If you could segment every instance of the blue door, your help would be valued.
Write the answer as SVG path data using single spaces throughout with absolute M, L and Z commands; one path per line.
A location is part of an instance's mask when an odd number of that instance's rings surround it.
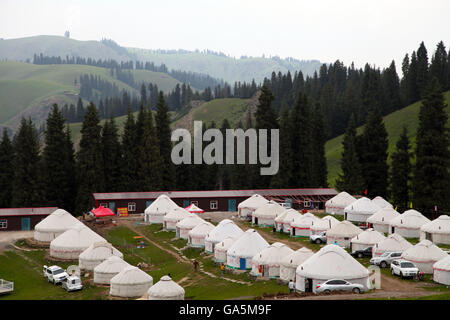
M 25 231 L 30 230 L 30 218 L 21 218 L 21 226 L 23 231 Z
M 147 200 L 146 203 L 146 208 L 147 208 L 151 205 L 153 201 L 151 200 Z
M 245 270 L 246 268 L 246 259 L 244 258 L 240 258 L 240 268 L 241 270 Z
M 183 207 L 185 208 L 189 206 L 189 200 L 183 200 Z
M 109 202 L 108 205 L 109 209 L 114 213 L 116 214 L 116 206 L 115 202 Z
M 236 210 L 236 200 L 234 199 L 229 199 L 228 202 L 228 211 L 235 212 Z

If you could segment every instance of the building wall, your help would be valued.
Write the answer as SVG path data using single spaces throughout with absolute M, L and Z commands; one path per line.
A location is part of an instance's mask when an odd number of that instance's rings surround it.
M 1 228 L 0 227 L 0 231 L 18 231 L 22 230 L 22 218 L 29 218 L 30 220 L 30 230 L 34 230 L 35 225 L 48 216 L 48 214 L 44 214 L 46 215 L 35 215 L 13 216 L 0 216 L 0 220 L 7 220 L 7 229 Z

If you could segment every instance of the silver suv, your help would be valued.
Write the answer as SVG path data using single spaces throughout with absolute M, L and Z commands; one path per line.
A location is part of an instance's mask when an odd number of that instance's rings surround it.
M 385 268 L 389 266 L 393 260 L 400 259 L 402 252 L 395 251 L 397 252 L 386 252 L 384 253 L 380 256 L 371 258 L 370 260 L 370 264 L 380 266 L 381 268 Z

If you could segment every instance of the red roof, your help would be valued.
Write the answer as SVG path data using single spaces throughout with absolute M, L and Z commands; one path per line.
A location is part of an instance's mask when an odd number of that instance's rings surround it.
M 106 208 L 100 205 L 97 209 L 94 209 L 90 211 L 97 217 L 115 216 L 115 214 L 108 208 Z

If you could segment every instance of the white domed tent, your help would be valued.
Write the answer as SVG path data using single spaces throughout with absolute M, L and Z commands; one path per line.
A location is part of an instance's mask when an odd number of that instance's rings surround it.
M 299 217 L 294 218 L 294 219 L 291 223 L 290 233 L 292 237 L 309 237 L 311 233 L 311 226 L 316 222 L 320 220 L 319 218 L 318 218 L 314 215 L 308 212 Z
M 231 245 L 227 252 L 227 267 L 234 269 L 240 269 L 242 270 L 251 269 L 251 259 L 265 248 L 269 246 L 267 242 L 255 229 L 249 229 Z
M 155 285 L 151 286 L 147 293 L 147 300 L 184 300 L 185 290 L 168 276 L 163 276 Z
M 389 234 L 396 233 L 406 238 L 420 238 L 420 228 L 424 225 L 430 222 L 430 220 L 424 216 L 419 212 L 415 210 L 411 209 L 406 211 L 402 214 L 391 220 L 389 230 Z
M 378 211 L 367 219 L 367 222 L 371 224 L 376 231 L 383 233 L 388 233 L 389 231 L 389 225 L 391 220 L 400 215 L 397 211 L 390 207 L 386 207 Z
M 366 197 L 362 197 L 349 205 L 344 209 L 344 219 L 349 221 L 356 222 L 366 222 L 369 217 L 381 209 L 381 208 L 372 201 Z
M 358 283 L 364 286 L 365 290 L 369 288 L 369 271 L 341 247 L 334 245 L 326 245 L 300 265 L 298 267 L 296 271 L 296 289 L 303 292 L 307 291 L 311 291 L 315 292 L 318 285 L 330 279 L 341 279 L 346 280 L 352 283 Z M 309 290 L 305 286 L 306 282 L 308 284 Z
M 385 208 L 393 208 L 392 204 L 390 203 L 382 197 L 380 196 L 378 196 L 371 200 L 376 204 L 376 205 L 382 209 Z
M 433 265 L 438 261 L 448 256 L 448 254 L 428 240 L 423 240 L 418 243 L 412 247 L 408 249 L 403 252 L 401 258 L 409 261 L 415 264 L 419 269 L 419 271 L 430 274 L 433 273 Z
M 340 222 L 327 231 L 326 238 L 327 236 L 327 244 L 337 244 L 342 247 L 349 248 L 351 239 L 363 232 L 364 231 L 347 220 L 343 220 L 345 221 Z
M 372 247 L 376 244 L 386 239 L 386 237 L 382 234 L 372 228 L 369 228 L 351 239 L 350 249 L 350 253 L 358 250 L 362 250 L 368 247 Z
M 176 225 L 176 237 L 184 239 L 188 239 L 188 234 L 190 230 L 191 230 L 198 225 L 205 222 L 206 221 L 196 215 L 194 215 L 184 218 L 185 219 L 179 221 Z
M 177 207 L 172 209 L 164 216 L 163 221 L 163 228 L 166 230 L 176 231 L 176 224 L 180 221 L 187 217 L 192 216 L 193 216 L 193 214 L 183 208 L 179 207 Z
M 80 269 L 84 270 L 88 270 L 90 271 L 94 269 L 98 265 L 110 257 L 114 255 L 119 257 L 123 259 L 123 254 L 115 248 L 108 242 L 98 242 L 91 245 L 79 255 L 79 265 Z
M 276 218 L 275 219 L 275 224 L 277 231 L 286 233 L 290 234 L 291 223 L 297 218 L 301 217 L 302 215 L 300 212 L 294 209 L 290 208 Z
M 144 218 L 145 222 L 148 222 L 154 224 L 162 224 L 164 216 L 171 210 L 179 206 L 165 194 L 161 195 L 146 208 L 144 212 Z
M 153 279 L 150 275 L 136 267 L 132 266 L 128 266 L 116 275 L 110 280 L 110 295 L 113 296 L 132 298 L 142 297 L 148 290 L 153 284 Z
M 328 215 L 323 217 L 323 218 L 313 222 L 313 224 L 311 227 L 311 234 L 316 234 L 322 232 L 327 231 L 340 222 L 340 221 L 330 215 Z
M 427 239 L 431 241 L 436 244 L 445 244 L 450 245 L 450 217 L 447 215 L 441 215 L 436 219 L 432 221 L 421 226 L 420 233 L 420 240 Z
M 99 284 L 105 284 L 109 285 L 112 278 L 119 273 L 124 269 L 130 265 L 125 261 L 121 258 L 115 255 L 113 255 L 98 265 L 94 269 L 94 283 Z
M 214 246 L 226 238 L 231 236 L 236 238 L 240 236 L 244 233 L 242 229 L 235 224 L 232 220 L 228 219 L 224 219 L 212 230 L 208 234 L 205 239 L 205 251 L 212 253 L 214 252 Z
M 41 242 L 50 242 L 63 233 L 72 227 L 78 224 L 81 224 L 81 222 L 65 210 L 61 209 L 57 209 L 49 215 L 44 219 L 35 225 L 34 236 L 34 240 Z
M 391 234 L 382 241 L 377 244 L 374 245 L 373 250 L 373 256 L 379 256 L 383 254 L 384 252 L 388 252 L 395 251 L 402 252 L 412 247 L 412 244 L 403 238 L 401 235 L 397 234 Z
M 270 201 L 258 194 L 254 194 L 249 198 L 241 202 L 238 206 L 239 216 L 242 218 L 247 218 L 251 217 L 254 211 L 261 206 L 265 204 Z
M 188 232 L 188 242 L 190 246 L 195 247 L 204 247 L 205 245 L 205 239 L 208 233 L 213 230 L 215 226 L 209 222 L 202 222 L 204 223 L 199 224 L 193 228 L 193 229 Z
M 450 284 L 450 256 L 448 255 L 444 258 L 440 260 L 433 265 L 433 281 L 449 286 Z
M 280 268 L 281 260 L 285 257 L 295 252 L 285 244 L 280 242 L 276 242 L 264 249 L 253 257 L 251 261 L 252 265 L 252 269 L 250 273 L 255 276 L 267 276 L 273 278 L 279 277 L 280 273 Z
M 313 251 L 305 247 L 303 247 L 285 257 L 281 259 L 280 270 L 280 279 L 285 282 L 289 282 L 291 280 L 295 281 L 297 267 L 309 258 L 314 255 Z
M 228 237 L 223 240 L 215 245 L 214 250 L 214 261 L 220 263 L 226 263 L 227 259 L 227 252 L 228 250 L 238 238 L 239 237 Z
M 343 215 L 345 207 L 358 200 L 346 192 L 344 191 L 343 191 L 327 201 L 326 201 L 325 205 L 325 209 L 326 213 L 330 214 L 334 214 Z
M 274 219 L 286 211 L 287 210 L 274 201 L 269 201 L 269 202 L 261 206 L 254 211 L 252 215 L 252 224 L 260 226 L 274 226 Z
M 83 224 L 78 224 L 57 237 L 50 244 L 50 256 L 54 258 L 72 260 L 76 260 L 80 257 L 78 256 L 91 245 L 97 242 L 106 242 L 106 240 L 99 235 Z

